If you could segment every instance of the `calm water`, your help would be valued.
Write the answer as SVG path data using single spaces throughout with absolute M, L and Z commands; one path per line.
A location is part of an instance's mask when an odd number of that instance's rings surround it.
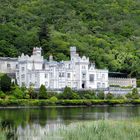
M 0 109 L 0 134 L 4 133 L 4 135 L 8 140 L 13 139 L 17 139 L 22 140 L 29 139 L 33 140 L 37 139 L 42 139 L 43 136 L 44 138 L 44 134 L 47 133 L 52 132 L 61 127 L 64 127 L 71 124 L 72 123 L 81 121 L 90 120 L 111 119 L 127 119 L 140 116 L 140 106 L 135 106 L 137 107 L 87 107 L 59 108 L 52 108 L 32 109 Z M 0 139 L 2 139 L 2 135 L 0 135 Z

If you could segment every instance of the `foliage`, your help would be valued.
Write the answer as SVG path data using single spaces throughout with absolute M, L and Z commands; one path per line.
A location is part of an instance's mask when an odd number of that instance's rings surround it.
M 5 99 L 6 96 L 3 91 L 0 91 L 0 99 Z
M 16 86 L 15 90 L 14 90 L 12 95 L 13 95 L 18 99 L 23 99 L 23 94 L 24 94 L 22 90 L 17 86 Z
M 132 93 L 129 93 L 125 95 L 127 97 L 125 98 L 132 99 L 139 99 L 140 97 L 140 96 L 138 92 L 137 88 L 133 88 Z
M 97 99 L 96 94 L 94 90 L 88 90 L 84 91 L 77 91 L 77 93 L 80 97 L 80 99 L 96 99 L 96 97 Z
M 50 101 L 55 103 L 55 101 L 56 103 L 58 99 L 56 99 L 58 98 L 54 96 L 49 99 Z
M 106 99 L 113 99 L 114 97 L 115 96 L 111 93 L 107 93 L 109 94 L 106 94 Z
M 105 99 L 105 95 L 103 91 L 98 91 L 97 96 L 98 99 Z
M 65 87 L 65 88 L 62 95 L 63 99 L 73 99 L 73 93 L 74 93 L 70 87 Z
M 139 130 L 140 129 L 139 122 L 135 123 L 135 121 L 131 121 L 125 120 L 127 121 L 122 120 L 124 121 L 104 120 L 99 120 L 97 121 L 88 121 L 73 123 L 72 124 L 67 126 L 68 127 L 62 127 L 57 131 L 47 135 L 47 137 L 50 137 L 51 139 L 55 139 L 56 136 L 60 137 L 67 140 L 97 140 L 101 139 L 106 140 L 125 140 L 125 139 L 129 140 L 136 139 L 134 140 L 139 140 L 140 135 Z
M 140 96 L 138 92 L 137 88 L 133 88 L 132 93 L 132 99 L 139 99 Z
M 140 87 L 140 79 L 139 79 L 135 82 L 137 82 L 137 87 Z
M 7 74 L 3 74 L 5 75 L 1 76 L 0 81 L 0 86 L 2 91 L 5 92 L 12 90 L 11 89 L 11 79 Z
M 21 106 L 43 106 L 54 105 L 55 102 L 55 105 L 60 105 L 64 106 L 67 105 L 65 106 L 73 105 L 73 106 L 77 105 L 81 106 L 80 105 L 84 106 L 83 105 L 87 106 L 98 105 L 114 105 L 125 104 L 123 105 L 128 104 L 140 104 L 140 99 L 135 99 L 131 100 L 121 99 L 103 100 L 99 100 L 87 99 L 81 100 L 77 99 L 77 100 L 75 99 L 71 100 L 67 99 L 64 100 L 60 99 L 62 100 L 55 98 L 57 97 L 51 97 L 51 99 L 40 99 L 42 100 L 38 99 L 17 99 L 11 96 L 10 95 L 8 99 L 1 100 L 0 98 L 0 106 L 10 106 L 14 105 Z
M 45 86 L 43 85 L 42 84 L 39 90 L 39 99 L 47 99 L 48 98 L 47 95 L 47 91 Z
M 115 1 L 107 0 L 96 0 L 92 1 L 79 0 L 81 1 L 73 0 L 68 1 L 64 0 L 62 1 L 50 0 L 13 0 L 9 2 L 8 0 L 2 0 L 0 6 L 0 56 L 8 56 L 13 57 L 17 56 L 23 52 L 31 55 L 32 49 L 35 46 L 41 46 L 44 51 L 43 53 L 46 58 L 51 54 L 53 54 L 55 60 L 65 60 L 69 58 L 69 46 L 73 45 L 77 46 L 79 51 L 80 55 L 84 54 L 90 57 L 91 61 L 95 61 L 98 68 L 109 68 L 110 71 L 118 71 L 125 72 L 130 76 L 135 76 L 140 77 L 140 56 L 139 51 L 140 39 L 139 41 L 140 33 L 139 24 L 140 14 L 139 10 L 140 4 L 139 0 L 119 0 Z
M 28 89 L 27 93 L 30 97 L 30 99 L 35 99 L 37 96 L 34 90 L 34 87 L 32 86 L 31 85 Z

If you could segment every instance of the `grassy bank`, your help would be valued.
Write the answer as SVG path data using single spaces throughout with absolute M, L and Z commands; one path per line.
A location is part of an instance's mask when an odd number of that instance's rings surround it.
M 140 128 L 140 122 L 139 120 L 135 120 L 131 119 L 133 120 L 109 120 L 89 121 L 72 123 L 67 126 L 62 125 L 58 124 L 58 126 L 54 126 L 53 130 L 52 128 L 51 130 L 46 127 L 47 128 L 42 129 L 42 131 L 39 131 L 35 128 L 37 127 L 32 127 L 32 129 L 28 129 L 29 133 L 27 133 L 27 129 L 26 128 L 22 130 L 22 133 L 19 132 L 21 131 L 14 131 L 11 129 L 6 129 L 5 132 L 0 129 L 0 137 L 2 140 L 6 140 L 7 133 L 11 132 L 13 133 L 15 138 L 24 139 L 29 139 L 33 140 L 35 137 L 44 140 L 59 140 L 57 139 L 64 140 L 139 140 L 140 136 L 140 132 L 139 134 Z
M 139 140 L 140 136 L 139 130 L 140 130 L 140 124 L 139 122 L 131 121 L 119 121 L 105 120 L 107 121 L 102 121 L 86 122 L 82 122 L 74 124 L 71 125 L 66 128 L 63 129 L 63 128 L 58 131 L 55 133 L 49 134 L 50 139 L 56 138 L 56 136 L 63 139 L 70 140 Z
M 0 102 L 0 106 L 46 106 L 57 105 L 55 106 L 59 105 L 66 106 L 72 105 L 73 106 L 79 105 L 77 106 L 82 105 L 90 106 L 95 105 L 114 105 L 121 104 L 119 105 L 128 104 L 140 104 L 140 100 L 121 100 L 123 99 L 117 100 L 92 100 L 88 99 L 84 100 L 55 100 L 57 101 L 49 100 L 33 99 L 1 99 Z

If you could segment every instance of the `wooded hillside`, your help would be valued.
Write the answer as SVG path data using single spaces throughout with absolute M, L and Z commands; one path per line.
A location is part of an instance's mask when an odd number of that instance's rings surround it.
M 18 56 L 22 52 L 26 53 L 31 54 L 33 46 L 41 46 L 43 49 L 43 55 L 47 58 L 49 54 L 53 54 L 56 61 L 57 60 L 67 60 L 69 57 L 69 46 L 73 45 L 77 47 L 80 54 L 84 54 L 87 56 L 89 56 L 91 61 L 95 61 L 98 68 L 109 68 L 110 71 L 119 71 L 127 73 L 130 75 L 139 77 L 140 73 L 140 5 L 140 0 L 73 0 L 1 0 L 0 3 L 0 56 L 8 56 L 13 57 Z

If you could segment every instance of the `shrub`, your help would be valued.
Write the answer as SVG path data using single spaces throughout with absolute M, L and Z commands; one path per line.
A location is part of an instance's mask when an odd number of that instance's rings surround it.
M 137 88 L 133 88 L 132 93 L 132 99 L 139 99 L 139 94 Z
M 3 91 L 0 91 L 0 97 L 1 99 L 5 99 L 6 97 L 6 96 Z
M 132 93 L 128 93 L 124 96 L 128 99 L 132 99 Z
M 63 92 L 63 96 L 62 94 L 63 99 L 72 99 L 73 97 L 72 98 L 73 93 L 72 89 L 69 87 L 65 87 L 64 91 Z
M 109 94 L 106 94 L 106 99 L 113 99 L 114 97 L 115 96 L 111 93 L 107 93 Z
M 95 91 L 91 90 L 87 90 L 85 91 L 78 91 L 77 94 L 79 95 L 80 99 L 96 99 L 96 96 Z
M 107 100 L 107 103 L 112 105 L 117 104 L 122 104 L 129 103 L 129 101 L 127 100 L 122 100 L 124 99 L 120 100 L 112 99 L 114 100 Z
M 47 99 L 48 98 L 47 93 L 46 87 L 43 85 L 42 84 L 39 90 L 39 99 Z
M 58 102 L 56 101 L 58 100 L 57 97 L 54 96 L 49 99 L 52 103 Z
M 126 98 L 127 100 L 126 95 L 118 95 L 113 98 L 118 99 L 125 99 L 126 101 Z
M 14 91 L 13 90 L 13 95 L 18 99 L 23 99 L 23 92 L 17 85 Z
M 97 98 L 100 99 L 105 99 L 105 95 L 103 91 L 99 91 L 97 94 Z
M 0 82 L 0 86 L 2 91 L 5 92 L 12 90 L 11 89 L 11 78 L 7 76 L 9 75 L 5 74 L 1 77 Z
M 28 90 L 27 89 L 27 93 L 30 97 L 30 99 L 35 99 L 35 92 L 33 86 L 30 86 Z
M 13 95 L 8 96 L 8 99 L 11 100 L 12 99 L 13 100 L 18 99 Z
M 80 96 L 76 93 L 72 93 L 72 98 L 70 99 L 80 99 Z
M 140 79 L 136 81 L 137 83 L 137 87 L 140 87 Z

